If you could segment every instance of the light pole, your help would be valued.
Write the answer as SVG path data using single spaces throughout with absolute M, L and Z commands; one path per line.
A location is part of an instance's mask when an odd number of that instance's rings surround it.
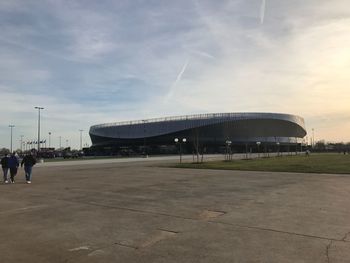
M 300 151 L 302 154 L 303 150 L 303 145 L 305 142 L 305 138 L 303 138 L 300 146 Z
M 143 148 L 144 156 L 148 157 L 147 156 L 146 145 L 146 120 L 142 120 L 143 124 L 143 134 L 144 132 L 143 141 L 143 145 L 144 143 Z
M 14 125 L 9 125 L 10 129 L 11 129 L 11 133 L 10 146 L 10 151 L 12 155 L 12 144 L 13 132 L 13 128 L 16 126 Z
M 79 130 L 80 134 L 80 150 L 82 150 L 82 134 L 83 130 L 81 129 Z
M 51 132 L 48 132 L 49 136 L 49 149 L 51 145 Z
M 257 143 L 256 141 L 258 153 L 258 158 L 260 158 L 260 152 L 259 148 L 261 143 L 259 140 Z
M 67 138 L 66 140 L 66 146 L 68 149 L 68 144 L 69 140 Z
M 231 147 L 232 141 L 228 140 L 225 141 L 226 145 L 226 154 L 225 159 L 227 160 L 231 160 L 231 155 L 232 157 L 231 152 Z
M 62 148 L 61 143 L 61 136 L 59 136 L 59 148 L 61 149 Z
M 314 145 L 314 128 L 312 128 L 312 145 L 311 145 L 313 149 Z
M 276 142 L 277 148 L 277 156 L 281 155 L 280 154 L 280 143 L 278 142 Z
M 21 153 L 23 150 L 23 139 L 24 135 L 20 135 L 21 140 L 20 141 L 21 146 L 20 147 Z
M 41 107 L 36 106 L 35 109 L 38 109 L 38 142 L 37 151 L 39 154 L 40 148 L 40 110 L 44 109 L 45 108 Z
M 187 139 L 185 138 L 182 139 L 182 141 L 177 138 L 175 138 L 174 141 L 175 143 L 179 143 L 179 151 L 180 159 L 180 163 L 182 163 L 182 153 L 181 142 L 186 143 Z

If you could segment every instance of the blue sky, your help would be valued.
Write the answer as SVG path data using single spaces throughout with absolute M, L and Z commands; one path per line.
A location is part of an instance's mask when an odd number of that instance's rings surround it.
M 9 124 L 14 124 L 14 147 L 18 148 L 19 135 L 24 135 L 25 140 L 34 140 L 37 135 L 37 112 L 33 106 L 42 106 L 42 137 L 48 138 L 48 132 L 52 133 L 51 144 L 58 147 L 58 137 L 62 136 L 62 145 L 79 146 L 79 128 L 84 130 L 83 143 L 90 143 L 88 132 L 90 126 L 99 123 L 177 115 L 214 112 L 276 112 L 296 114 L 304 117 L 309 133 L 315 128 L 315 139 L 325 139 L 329 141 L 350 141 L 350 73 L 350 6 L 347 0 L 328 1 L 324 0 L 250 0 L 212 1 L 208 0 L 166 1 L 106 1 L 12 0 L 0 2 L 0 102 L 2 106 L 0 128 L 0 147 L 9 147 L 10 133 Z

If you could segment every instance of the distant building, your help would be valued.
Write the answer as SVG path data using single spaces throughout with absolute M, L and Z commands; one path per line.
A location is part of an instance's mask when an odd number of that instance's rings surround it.
M 248 149 L 255 152 L 257 148 L 274 150 L 273 149 L 300 145 L 302 139 L 306 134 L 304 119 L 298 116 L 288 114 L 268 113 L 216 113 L 214 114 L 206 114 L 190 115 L 133 121 L 120 122 L 95 125 L 91 127 L 89 132 L 92 142 L 92 149 L 106 153 L 130 152 L 139 153 L 168 153 L 177 151 L 177 145 L 181 142 L 185 152 L 190 153 L 198 151 L 213 152 L 221 152 L 228 142 L 235 151 L 243 151 Z M 174 142 L 177 137 L 178 143 Z

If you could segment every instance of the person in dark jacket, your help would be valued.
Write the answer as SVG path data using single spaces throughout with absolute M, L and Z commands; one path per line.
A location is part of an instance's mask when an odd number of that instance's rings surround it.
M 26 180 L 27 183 L 30 184 L 32 179 L 32 169 L 35 164 L 36 164 L 36 160 L 32 154 L 33 153 L 28 153 L 30 154 L 25 155 L 21 163 L 21 168 L 24 164 L 24 168 Z
M 15 183 L 14 177 L 16 176 L 19 164 L 19 161 L 17 157 L 15 151 L 9 158 L 8 162 L 8 166 L 10 170 L 10 175 L 12 184 L 13 183 Z
M 8 161 L 9 159 L 8 154 L 4 154 L 6 155 L 1 159 L 1 164 L 3 171 L 4 183 L 7 184 L 8 182 L 8 170 L 9 172 Z

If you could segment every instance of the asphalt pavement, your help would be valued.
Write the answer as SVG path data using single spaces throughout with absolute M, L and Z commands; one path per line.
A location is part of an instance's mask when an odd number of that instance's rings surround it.
M 350 262 L 350 175 L 283 173 L 181 169 L 163 167 L 166 162 L 176 162 L 177 159 L 117 160 L 74 161 L 57 163 L 43 163 L 34 168 L 32 185 L 25 184 L 23 169 L 17 176 L 15 184 L 0 184 L 0 262 L 13 263 L 70 262 L 74 263 L 101 262 L 211 262 Z

